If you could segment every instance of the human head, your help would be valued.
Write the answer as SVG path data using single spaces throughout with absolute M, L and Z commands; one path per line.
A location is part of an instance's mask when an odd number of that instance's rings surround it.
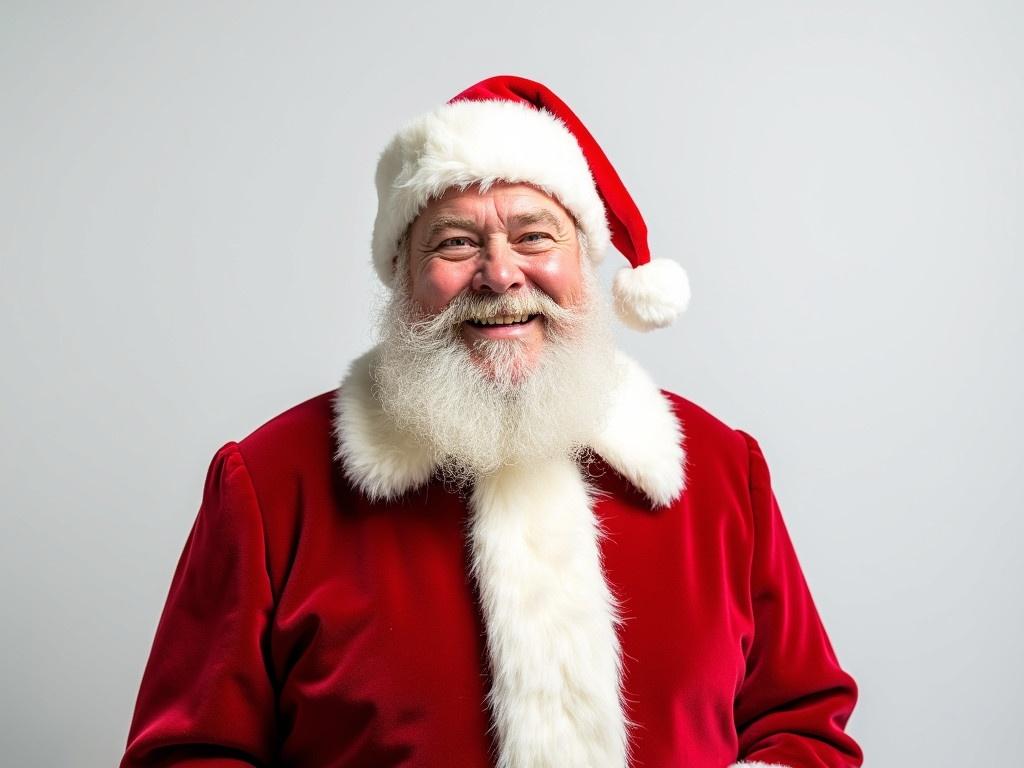
M 612 242 L 632 263 L 618 274 L 613 293 L 618 314 L 630 327 L 649 329 L 667 324 L 684 307 L 689 294 L 684 272 L 672 262 L 650 262 L 643 219 L 602 151 L 570 109 L 543 86 L 516 77 L 485 80 L 400 130 L 379 159 L 376 178 L 379 201 L 373 241 L 374 263 L 383 282 L 394 290 L 380 318 L 381 342 L 372 371 L 377 396 L 384 410 L 403 432 L 429 446 L 441 471 L 455 480 L 470 480 L 512 464 L 573 454 L 592 444 L 602 428 L 620 373 L 605 305 L 593 269 Z M 507 334 L 467 326 L 467 321 L 507 314 L 542 316 Z M 523 239 L 533 231 L 545 244 L 537 252 L 556 267 L 551 274 L 534 264 Z M 440 241 L 467 236 L 447 244 L 466 263 L 441 264 Z M 541 209 L 555 218 L 552 231 L 538 232 Z M 462 219 L 455 227 L 432 229 L 445 216 Z
M 576 115 L 553 93 L 541 84 L 518 77 L 498 76 L 477 83 L 445 104 L 411 121 L 398 132 L 379 158 L 376 176 L 378 208 L 373 237 L 373 261 L 380 279 L 390 288 L 394 280 L 398 243 L 424 207 L 453 187 L 464 190 L 476 184 L 485 189 L 496 182 L 527 183 L 555 199 L 573 216 L 588 245 L 587 253 L 593 265 L 599 263 L 611 243 L 629 259 L 630 266 L 618 271 L 613 288 L 614 306 L 621 320 L 633 329 L 648 330 L 669 324 L 688 304 L 689 287 L 685 272 L 674 261 L 650 259 L 644 218 L 599 145 Z

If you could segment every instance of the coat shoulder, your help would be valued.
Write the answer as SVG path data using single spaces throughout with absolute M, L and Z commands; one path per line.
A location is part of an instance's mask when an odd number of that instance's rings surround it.
M 268 499 L 278 494 L 282 488 L 292 487 L 314 477 L 325 479 L 331 476 L 333 456 L 332 410 L 336 390 L 331 390 L 314 396 L 279 413 L 238 442 L 239 450 L 252 477 L 259 496 Z
M 662 390 L 663 395 L 668 399 L 688 439 L 699 439 L 721 447 L 746 450 L 746 441 L 743 436 L 743 431 L 734 427 L 691 400 L 668 390 Z
M 720 466 L 724 463 L 745 473 L 749 462 L 748 440 L 745 432 L 734 427 L 694 402 L 671 391 L 661 390 L 669 401 L 683 432 L 689 470 L 699 470 L 710 465 Z
M 238 442 L 246 459 L 273 460 L 286 461 L 297 456 L 305 456 L 309 451 L 331 446 L 332 406 L 336 390 L 331 390 L 314 396 L 289 408 L 270 419 Z

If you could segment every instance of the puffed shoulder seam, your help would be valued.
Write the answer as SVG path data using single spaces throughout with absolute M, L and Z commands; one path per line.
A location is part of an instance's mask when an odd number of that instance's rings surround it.
M 256 516 L 260 529 L 260 534 L 263 545 L 263 558 L 264 570 L 267 580 L 268 592 L 276 599 L 276 594 L 271 577 L 270 565 L 271 561 L 269 539 L 267 533 L 267 527 L 258 493 L 246 460 L 237 441 L 229 441 L 217 452 L 225 454 L 226 460 L 232 456 L 237 457 L 238 470 L 243 473 L 252 504 L 256 512 Z
M 751 588 L 751 599 L 756 601 L 757 595 L 754 586 L 758 555 L 757 542 L 765 522 L 763 518 L 766 493 L 770 494 L 770 482 L 767 477 L 767 465 L 758 442 L 754 437 L 743 430 L 735 429 L 745 440 L 747 451 L 747 512 L 751 535 L 750 549 L 748 553 L 747 572 Z M 752 636 L 748 651 L 754 647 L 755 637 Z M 759 631 L 755 626 L 754 635 Z
M 752 503 L 757 492 L 762 492 L 771 485 L 770 471 L 765 457 L 758 441 L 751 434 L 739 429 L 735 429 L 746 441 L 748 456 L 748 482 Z

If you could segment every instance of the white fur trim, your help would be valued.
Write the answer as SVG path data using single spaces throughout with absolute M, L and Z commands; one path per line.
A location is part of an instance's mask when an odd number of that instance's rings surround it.
M 399 431 L 386 416 L 373 392 L 371 374 L 372 362 L 376 353 L 375 348 L 354 361 L 333 402 L 336 457 L 351 482 L 373 501 L 392 499 L 428 481 L 435 467 L 434 457 L 427 447 Z
M 634 330 L 645 331 L 668 326 L 687 308 L 690 298 L 690 287 L 686 272 L 678 263 L 669 259 L 657 259 L 634 268 L 628 267 L 619 270 L 614 279 L 612 291 L 615 310 L 622 322 Z
M 685 486 L 685 451 L 681 444 L 684 432 L 668 401 L 641 367 L 621 351 L 617 356 L 625 374 L 614 397 L 603 432 L 590 447 L 650 499 L 655 506 L 666 505 L 678 498 Z M 429 448 L 395 429 L 374 395 L 370 371 L 377 351 L 371 350 L 353 363 L 334 400 L 334 431 L 337 443 L 336 458 L 352 483 L 373 500 L 393 499 L 428 481 L 435 468 L 436 460 Z
M 556 198 L 575 218 L 588 239 L 588 255 L 597 264 L 611 241 L 604 206 L 598 194 L 589 167 L 577 141 L 558 117 L 518 102 L 493 100 L 489 101 L 461 101 L 442 106 L 408 123 L 392 140 L 379 158 L 376 175 L 378 206 L 372 241 L 373 262 L 384 285 L 391 286 L 397 243 L 408 226 L 431 198 L 439 197 L 448 187 L 466 187 L 478 182 L 485 187 L 499 181 L 530 183 Z
M 644 370 L 628 356 L 619 351 L 618 360 L 626 371 L 609 412 L 604 430 L 591 447 L 609 464 L 646 495 L 655 506 L 668 505 L 679 497 L 685 488 L 685 457 L 683 427 L 675 416 L 668 401 Z
M 767 763 L 760 761 L 749 762 L 745 761 L 740 761 L 729 766 L 728 768 L 790 768 L 790 766 L 774 763 Z
M 620 675 L 619 645 L 615 629 L 617 614 L 601 568 L 596 525 L 587 488 L 574 461 L 566 459 L 529 466 L 511 467 L 477 482 L 471 500 L 473 512 L 471 532 L 473 571 L 479 585 L 493 679 L 489 699 L 498 736 L 498 768 L 621 768 L 626 765 L 627 729 L 619 693 Z

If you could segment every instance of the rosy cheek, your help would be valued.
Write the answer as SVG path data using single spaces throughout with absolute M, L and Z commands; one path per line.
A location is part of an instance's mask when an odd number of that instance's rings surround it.
M 440 261 L 436 261 L 425 266 L 413 279 L 413 298 L 429 311 L 440 311 L 468 285 L 468 278 L 462 274 L 467 270 L 456 268 L 462 265 Z
M 574 261 L 572 255 L 556 252 L 545 256 L 536 263 L 533 273 L 534 280 L 541 289 L 560 302 L 564 301 L 577 294 L 581 287 L 582 276 L 578 262 Z
M 547 256 L 541 265 L 541 269 L 544 275 L 548 278 L 556 281 L 564 279 L 568 269 L 568 265 L 565 259 L 556 254 Z

